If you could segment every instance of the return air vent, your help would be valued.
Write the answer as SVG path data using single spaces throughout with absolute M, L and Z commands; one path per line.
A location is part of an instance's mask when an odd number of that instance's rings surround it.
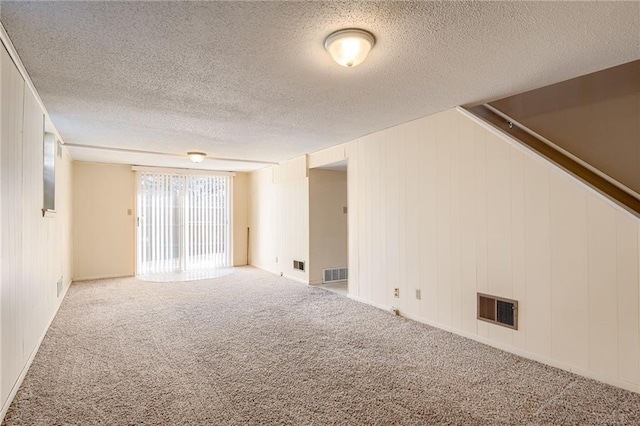
M 294 260 L 293 263 L 293 268 L 297 270 L 304 271 L 305 269 L 305 263 L 304 261 L 300 261 Z
M 341 268 L 332 268 L 323 270 L 323 283 L 329 283 L 342 281 L 346 281 L 348 278 L 348 267 L 343 267 Z
M 517 320 L 518 302 L 514 300 L 478 293 L 477 296 L 477 318 L 483 321 L 503 326 L 517 330 Z

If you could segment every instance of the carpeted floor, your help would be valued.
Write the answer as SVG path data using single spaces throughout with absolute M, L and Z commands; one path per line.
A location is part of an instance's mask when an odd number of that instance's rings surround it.
M 431 424 L 640 424 L 640 395 L 578 377 L 376 309 L 322 289 L 309 287 L 251 268 L 238 268 L 230 275 L 216 279 L 179 283 L 148 283 L 126 278 L 73 284 L 5 418 L 4 424 L 46 425 L 203 424 L 385 424 L 420 425 Z

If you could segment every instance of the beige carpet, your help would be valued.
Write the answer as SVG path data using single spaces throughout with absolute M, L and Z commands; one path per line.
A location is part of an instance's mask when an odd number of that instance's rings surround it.
M 234 424 L 406 424 L 640 424 L 640 396 L 514 356 L 446 332 L 383 312 L 325 290 L 306 286 L 251 268 L 238 268 L 230 275 L 215 279 L 182 283 L 150 283 L 130 279 L 106 280 L 73 284 L 32 366 L 5 419 L 5 425 Z

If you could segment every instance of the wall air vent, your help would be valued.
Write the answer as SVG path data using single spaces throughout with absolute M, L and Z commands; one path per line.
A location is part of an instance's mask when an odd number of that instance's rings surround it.
M 503 326 L 517 330 L 517 322 L 518 302 L 514 300 L 478 293 L 477 296 L 477 319 L 487 322 Z
M 323 283 L 328 283 L 344 281 L 348 279 L 348 267 L 343 267 L 341 268 L 332 268 L 323 270 Z
M 293 263 L 293 268 L 297 270 L 304 271 L 305 271 L 305 263 L 304 261 L 300 261 L 294 260 Z

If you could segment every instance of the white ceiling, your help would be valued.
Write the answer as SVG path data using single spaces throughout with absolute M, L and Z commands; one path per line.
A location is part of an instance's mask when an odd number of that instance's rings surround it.
M 66 143 L 181 154 L 194 150 L 216 157 L 277 162 L 318 150 L 457 105 L 498 98 L 557 82 L 640 58 L 640 3 L 636 2 L 296 2 L 1 2 L 0 18 Z M 336 65 L 322 47 L 324 38 L 331 32 L 344 27 L 359 27 L 371 31 L 378 40 L 367 61 L 351 70 Z M 104 161 L 104 150 L 73 149 L 72 156 L 87 161 Z M 110 151 L 110 161 L 133 163 L 132 154 Z M 136 160 L 149 165 L 164 156 L 139 154 Z M 256 164 L 227 163 L 222 169 L 257 168 Z M 201 167 L 215 168 L 208 160 Z

